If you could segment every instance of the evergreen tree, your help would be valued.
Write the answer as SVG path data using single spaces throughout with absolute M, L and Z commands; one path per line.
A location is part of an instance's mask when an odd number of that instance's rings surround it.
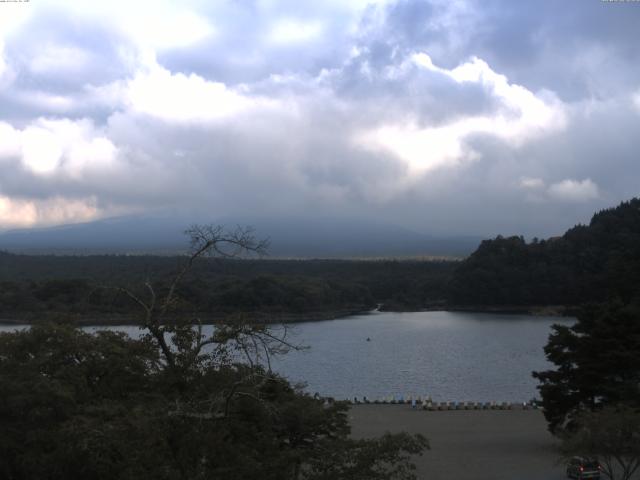
M 573 326 L 554 325 L 544 352 L 557 369 L 532 373 L 541 382 L 539 388 L 546 418 L 552 432 L 557 433 L 575 426 L 577 416 L 586 411 L 592 411 L 607 405 L 626 405 L 632 407 L 640 407 L 640 309 L 634 305 L 624 305 L 618 301 L 606 304 L 592 305 L 583 308 Z

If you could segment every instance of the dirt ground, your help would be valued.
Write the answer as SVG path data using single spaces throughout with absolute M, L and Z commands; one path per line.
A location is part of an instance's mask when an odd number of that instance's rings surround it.
M 486 410 L 434 411 L 414 410 L 408 405 L 356 405 L 351 407 L 350 418 L 353 436 L 358 438 L 376 436 L 388 431 L 392 433 L 403 431 L 424 434 L 429 440 L 432 449 L 415 459 L 419 480 L 559 480 L 565 478 L 564 467 L 555 448 L 555 439 L 547 432 L 544 418 L 540 410 Z

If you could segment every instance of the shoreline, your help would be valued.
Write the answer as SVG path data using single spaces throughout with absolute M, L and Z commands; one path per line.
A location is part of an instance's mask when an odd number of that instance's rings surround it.
M 397 313 L 429 312 L 434 311 L 457 312 L 485 313 L 504 314 L 522 314 L 536 316 L 574 316 L 580 306 L 564 305 L 454 305 L 448 305 L 439 303 L 418 308 L 400 308 L 396 305 L 385 306 L 385 304 L 380 304 L 378 311 L 384 312 Z
M 302 313 L 282 312 L 234 312 L 230 313 L 222 312 L 215 314 L 202 315 L 195 313 L 184 313 L 181 317 L 194 319 L 193 324 L 198 324 L 195 320 L 199 319 L 203 325 L 214 325 L 223 323 L 234 318 L 243 317 L 257 324 L 286 324 L 310 322 L 333 320 L 372 313 L 376 309 L 361 309 L 356 307 L 337 310 L 314 311 Z M 37 318 L 37 313 L 29 313 L 22 317 L 17 315 L 0 318 L 0 325 L 32 325 L 50 322 L 60 322 L 71 323 L 81 327 L 94 326 L 110 326 L 141 325 L 140 315 L 130 314 L 92 314 L 82 315 L 75 313 L 57 313 L 49 314 L 44 318 Z
M 547 306 L 534 305 L 528 306 L 491 306 L 435 305 L 418 309 L 385 309 L 384 303 L 375 308 L 367 308 L 357 307 L 320 311 L 313 311 L 301 313 L 295 312 L 222 312 L 210 314 L 185 313 L 181 316 L 189 318 L 198 319 L 204 325 L 212 325 L 221 324 L 230 319 L 241 317 L 248 319 L 257 324 L 287 324 L 325 321 L 348 318 L 353 316 L 370 314 L 378 312 L 385 313 L 410 313 L 444 311 L 451 312 L 483 313 L 501 315 L 518 314 L 536 316 L 550 316 L 567 317 L 574 316 L 578 307 L 574 306 L 553 305 Z M 139 315 L 131 314 L 106 314 L 50 313 L 40 316 L 36 311 L 27 313 L 10 315 L 0 319 L 0 325 L 31 325 L 50 322 L 61 322 L 70 323 L 80 326 L 109 326 L 140 325 Z
M 462 312 L 487 313 L 502 314 L 521 314 L 535 316 L 556 316 L 561 317 L 574 316 L 578 308 L 577 306 L 557 305 L 530 305 L 520 306 L 506 305 L 502 306 L 452 305 L 445 308 L 432 307 L 434 308 L 428 308 L 422 311 L 439 311 Z

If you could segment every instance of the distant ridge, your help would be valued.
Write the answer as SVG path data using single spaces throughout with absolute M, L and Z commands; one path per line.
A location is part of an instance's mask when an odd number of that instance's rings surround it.
M 223 218 L 213 222 L 232 228 L 238 225 L 254 227 L 257 237 L 270 239 L 269 255 L 275 257 L 306 258 L 418 257 L 462 257 L 471 253 L 482 239 L 478 237 L 468 236 L 445 237 L 425 235 L 397 226 L 358 219 L 326 218 L 315 219 L 301 218 Z M 0 234 L 0 248 L 13 252 L 37 254 L 99 254 L 103 253 L 172 254 L 183 252 L 188 244 L 183 231 L 194 223 L 205 223 L 200 220 L 172 217 L 128 216 L 104 219 L 91 222 L 44 228 L 14 230 Z

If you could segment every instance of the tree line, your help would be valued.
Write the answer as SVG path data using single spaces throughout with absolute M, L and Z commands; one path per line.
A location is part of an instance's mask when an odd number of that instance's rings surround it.
M 330 260 L 207 259 L 193 266 L 193 273 L 180 284 L 178 293 L 180 300 L 175 311 L 217 316 L 240 312 L 284 313 L 303 314 L 312 312 L 353 311 L 370 310 L 380 303 L 389 309 L 404 310 L 419 309 L 435 303 L 442 303 L 446 295 L 445 287 L 456 262 L 443 261 L 383 260 L 376 261 Z M 68 257 L 15 255 L 0 252 L 0 316 L 31 319 L 64 314 L 81 315 L 131 314 L 135 312 L 136 304 L 118 290 L 102 288 L 106 285 L 137 288 L 149 278 L 159 291 L 168 288 L 172 273 L 184 258 L 144 256 L 72 256 Z
M 529 243 L 522 237 L 498 237 L 492 240 L 483 241 L 476 251 L 456 268 L 448 285 L 448 299 L 451 304 L 494 305 L 580 305 L 586 302 L 605 301 L 610 298 L 617 298 L 627 303 L 638 297 L 640 290 L 640 199 L 635 198 L 614 208 L 604 210 L 595 214 L 588 225 L 578 225 L 570 229 L 563 236 L 542 240 L 534 239 Z

